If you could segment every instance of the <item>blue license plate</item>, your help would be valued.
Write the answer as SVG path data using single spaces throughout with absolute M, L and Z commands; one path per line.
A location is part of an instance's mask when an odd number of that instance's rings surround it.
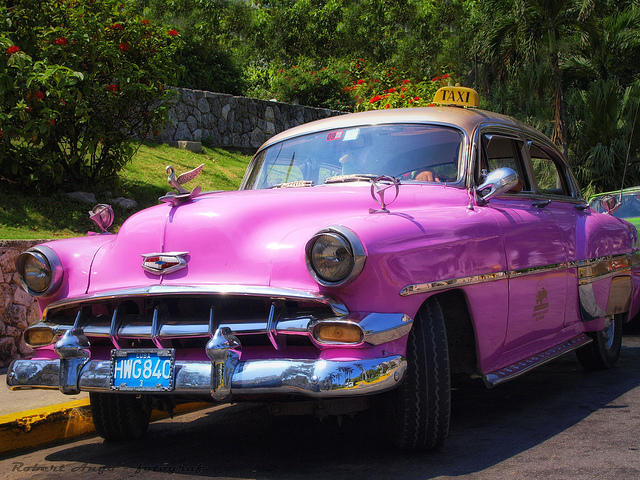
M 169 391 L 173 390 L 175 363 L 175 349 L 153 349 L 117 350 L 113 349 L 111 352 L 110 385 L 111 390 L 130 391 Z

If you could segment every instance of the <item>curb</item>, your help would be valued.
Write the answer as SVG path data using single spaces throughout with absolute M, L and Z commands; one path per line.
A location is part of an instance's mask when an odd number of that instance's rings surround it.
M 21 450 L 38 447 L 51 443 L 70 439 L 95 432 L 88 398 L 56 405 L 3 416 L 0 416 L 0 455 Z M 174 410 L 174 415 L 187 413 L 210 407 L 213 405 L 205 402 L 179 404 Z M 154 421 L 170 417 L 168 413 L 153 410 L 150 421 Z

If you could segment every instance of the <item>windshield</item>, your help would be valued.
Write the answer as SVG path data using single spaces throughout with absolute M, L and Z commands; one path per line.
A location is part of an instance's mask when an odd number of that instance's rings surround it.
M 270 146 L 259 153 L 252 163 L 252 169 L 247 178 L 244 189 L 261 189 L 285 186 L 315 185 L 343 181 L 347 178 L 359 179 L 367 175 L 389 175 L 404 181 L 435 182 L 456 182 L 462 173 L 460 158 L 463 136 L 459 130 L 449 127 L 429 125 L 394 124 L 359 127 L 327 131 L 292 138 Z
M 620 207 L 611 214 L 618 218 L 629 218 L 640 217 L 640 192 L 634 191 L 636 192 L 622 192 L 622 202 Z M 600 196 L 592 200 L 590 206 L 600 213 L 604 213 L 604 210 L 600 204 Z M 618 197 L 617 192 L 614 196 Z

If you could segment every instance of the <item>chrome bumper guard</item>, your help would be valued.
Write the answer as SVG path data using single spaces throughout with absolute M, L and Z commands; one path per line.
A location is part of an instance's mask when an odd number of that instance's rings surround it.
M 228 401 L 237 395 L 292 394 L 322 398 L 355 396 L 376 393 L 391 389 L 403 378 L 406 367 L 406 359 L 400 355 L 385 356 L 381 358 L 345 360 L 267 359 L 242 361 L 242 346 L 240 340 L 228 326 L 219 326 L 206 344 L 206 353 L 211 361 L 175 359 L 173 386 L 169 391 L 154 391 L 153 394 L 210 395 L 215 401 Z M 55 344 L 54 350 L 60 359 L 47 359 L 15 360 L 7 371 L 7 384 L 10 389 L 43 388 L 57 389 L 66 394 L 76 394 L 82 391 L 104 392 L 118 390 L 111 386 L 111 360 L 91 359 L 90 342 L 82 328 L 75 327 L 65 331 L 64 335 Z M 412 324 L 411 319 L 403 314 L 372 314 L 364 315 L 359 324 L 363 331 L 364 343 L 376 345 L 394 341 L 408 334 Z
M 237 395 L 294 394 L 319 398 L 331 398 L 364 395 L 382 392 L 394 388 L 403 377 L 406 369 L 406 359 L 398 355 L 384 358 L 349 361 L 280 359 L 276 360 L 237 361 L 231 353 L 225 361 L 218 349 L 215 362 L 176 360 L 174 390 L 170 392 L 153 392 L 159 394 L 211 395 L 216 401 L 226 401 Z M 77 387 L 63 385 L 69 381 L 74 369 L 65 367 L 66 360 L 25 360 L 14 360 L 7 372 L 7 385 L 12 390 L 35 388 L 61 389 L 65 394 L 81 391 L 110 392 L 110 360 L 85 360 L 79 368 Z

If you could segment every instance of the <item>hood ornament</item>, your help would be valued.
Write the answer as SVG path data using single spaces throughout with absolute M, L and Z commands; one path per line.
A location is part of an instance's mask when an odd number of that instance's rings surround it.
M 143 258 L 142 268 L 148 272 L 157 275 L 167 274 L 181 269 L 186 267 L 187 263 L 184 257 L 189 253 L 187 252 L 168 252 L 164 253 L 153 253 L 141 254 Z
M 204 167 L 204 164 L 202 164 L 194 169 L 177 176 L 174 167 L 170 165 L 165 168 L 168 175 L 167 181 L 177 192 L 170 191 L 164 196 L 159 198 L 160 201 L 168 203 L 175 206 L 198 195 L 201 191 L 200 187 L 197 187 L 191 192 L 183 187 L 182 185 L 187 183 L 197 177 Z
M 90 219 L 101 229 L 103 233 L 111 226 L 114 220 L 114 213 L 111 205 L 105 204 L 97 204 L 89 213 Z
M 371 195 L 375 202 L 379 204 L 382 208 L 379 210 L 369 209 L 369 213 L 389 213 L 387 206 L 395 201 L 399 193 L 399 187 L 400 183 L 399 180 L 394 177 L 385 175 L 382 175 L 375 178 L 371 179 Z M 396 189 L 392 199 L 385 201 L 385 193 L 392 188 Z

